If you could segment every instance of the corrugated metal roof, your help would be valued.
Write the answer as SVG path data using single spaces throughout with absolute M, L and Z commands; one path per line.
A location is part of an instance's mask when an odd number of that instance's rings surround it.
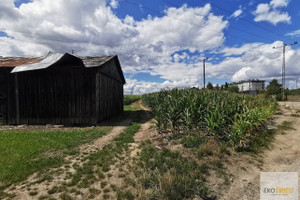
M 95 67 L 102 66 L 102 65 L 115 57 L 115 55 L 103 56 L 87 56 L 77 57 L 73 55 L 67 53 L 63 54 L 55 53 L 51 53 L 46 57 L 32 58 L 10 57 L 0 57 L 0 66 L 7 67 L 14 67 L 14 69 L 10 72 L 13 73 L 27 71 L 43 69 L 47 68 L 57 63 L 62 61 L 63 62 L 83 63 L 85 67 Z
M 0 67 L 14 67 L 22 65 L 37 63 L 44 59 L 45 58 L 40 57 L 34 58 L 30 58 L 14 57 L 0 57 Z
M 52 53 L 45 58 L 36 63 L 30 64 L 28 64 L 17 66 L 13 69 L 11 73 L 26 71 L 42 69 L 48 68 L 50 66 L 54 64 L 62 58 L 65 54 Z
M 93 56 L 79 57 L 83 62 L 83 64 L 87 67 L 93 67 L 100 66 L 105 63 L 109 60 L 115 56 L 113 55 L 109 55 L 111 56 Z

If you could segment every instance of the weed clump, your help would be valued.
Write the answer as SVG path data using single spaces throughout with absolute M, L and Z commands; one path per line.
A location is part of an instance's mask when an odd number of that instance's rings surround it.
M 199 196 L 203 198 L 207 197 L 209 192 L 204 180 L 204 176 L 208 171 L 207 166 L 200 166 L 195 162 L 187 158 L 182 157 L 180 153 L 176 152 L 172 152 L 168 150 L 164 149 L 161 151 L 155 149 L 152 145 L 148 144 L 143 146 L 140 158 L 139 164 L 144 170 L 144 174 L 139 179 L 144 188 L 149 190 L 148 196 L 154 198 L 175 200 L 180 199 L 189 198 L 193 196 Z
M 181 141 L 181 143 L 182 143 L 184 147 L 188 148 L 192 148 L 196 147 L 196 148 L 203 144 L 204 142 L 204 138 L 199 136 L 194 137 L 192 136 L 188 136 L 184 137 Z

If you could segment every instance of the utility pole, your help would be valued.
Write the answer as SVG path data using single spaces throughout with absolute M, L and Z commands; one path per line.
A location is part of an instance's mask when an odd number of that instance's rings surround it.
M 285 67 L 285 50 L 286 46 L 290 46 L 294 45 L 298 43 L 296 40 L 294 43 L 290 44 L 284 44 L 281 46 L 277 47 L 273 47 L 273 49 L 275 49 L 282 48 L 283 52 L 282 67 L 282 96 L 285 101 L 285 70 L 286 72 Z
M 205 62 L 210 58 L 207 57 L 201 60 L 203 63 L 203 88 L 204 90 L 206 85 L 205 80 Z

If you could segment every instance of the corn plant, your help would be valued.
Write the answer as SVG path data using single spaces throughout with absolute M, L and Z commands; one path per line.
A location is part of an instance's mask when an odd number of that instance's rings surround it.
M 272 99 L 268 99 L 246 95 L 237 94 L 224 91 L 216 91 L 194 90 L 186 89 L 182 90 L 178 89 L 174 89 L 169 91 L 164 91 L 143 95 L 142 100 L 152 109 L 156 116 L 157 123 L 157 127 L 160 132 L 170 132 L 174 134 L 209 136 L 214 137 L 218 139 L 230 141 L 234 145 L 239 144 L 243 137 L 253 129 L 259 126 L 263 123 L 270 117 L 277 107 L 277 103 Z

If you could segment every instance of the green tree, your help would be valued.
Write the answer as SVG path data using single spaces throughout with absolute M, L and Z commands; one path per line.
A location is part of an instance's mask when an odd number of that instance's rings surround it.
M 277 99 L 278 100 L 282 100 L 281 86 L 282 88 L 281 84 L 279 84 L 277 79 L 273 79 L 266 88 L 267 92 L 266 91 L 267 96 L 271 96 Z
M 227 91 L 237 93 L 239 92 L 239 89 L 237 85 L 229 85 L 227 89 Z
M 214 88 L 211 82 L 208 82 L 206 88 L 209 90 L 213 90 Z
M 224 87 L 226 89 L 227 89 L 229 85 L 226 81 Z

